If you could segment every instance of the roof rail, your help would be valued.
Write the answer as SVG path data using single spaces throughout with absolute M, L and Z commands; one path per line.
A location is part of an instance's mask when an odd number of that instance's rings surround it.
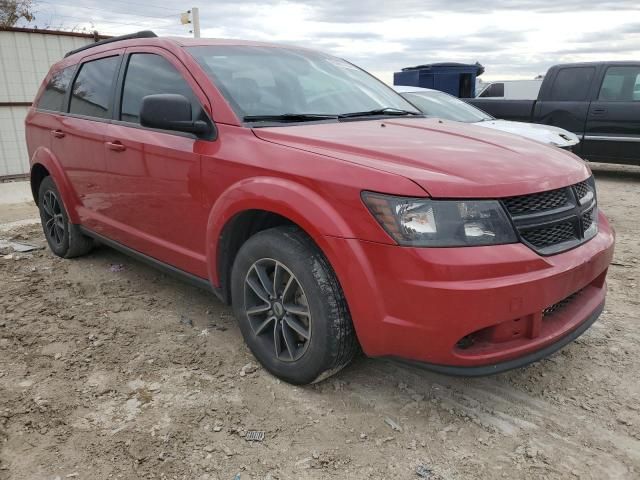
M 114 42 L 126 40 L 130 39 L 143 38 L 154 38 L 158 36 L 154 32 L 149 30 L 145 30 L 130 34 L 119 36 L 113 37 L 90 44 L 81 47 L 70 51 L 65 54 L 65 58 L 76 53 L 98 46 Z

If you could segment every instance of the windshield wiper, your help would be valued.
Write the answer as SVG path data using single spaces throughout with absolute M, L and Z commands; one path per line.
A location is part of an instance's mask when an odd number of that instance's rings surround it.
M 333 119 L 339 119 L 338 115 L 322 114 L 289 113 L 284 114 L 274 115 L 249 115 L 243 117 L 243 121 L 248 122 L 299 122 Z
M 385 115 L 390 115 L 401 116 L 412 115 L 423 116 L 422 113 L 399 109 L 392 107 L 384 107 L 386 108 L 373 109 L 373 110 L 358 112 L 352 112 L 338 115 L 339 118 L 348 118 L 368 116 Z

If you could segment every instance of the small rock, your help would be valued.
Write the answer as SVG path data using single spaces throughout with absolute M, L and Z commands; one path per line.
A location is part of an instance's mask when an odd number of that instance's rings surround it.
M 220 432 L 222 429 L 222 427 L 220 426 L 214 426 L 213 429 L 214 432 Z
M 402 427 L 396 422 L 390 418 L 388 417 L 387 416 L 384 420 L 386 424 L 390 426 L 393 430 L 400 432 L 402 432 Z
M 431 469 L 425 465 L 421 464 L 416 467 L 416 475 L 421 478 L 431 478 L 433 473 Z
M 247 375 L 248 374 L 255 372 L 257 369 L 257 365 L 256 365 L 252 363 L 249 363 L 242 367 L 242 368 L 240 372 L 240 376 L 243 377 Z

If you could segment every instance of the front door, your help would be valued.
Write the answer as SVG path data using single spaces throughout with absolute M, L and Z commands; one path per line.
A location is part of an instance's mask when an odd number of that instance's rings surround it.
M 600 161 L 622 163 L 637 163 L 640 159 L 640 66 L 626 65 L 608 67 L 604 75 L 597 99 L 591 102 L 586 126 L 583 150 L 584 156 L 593 161 Z
M 198 88 L 180 62 L 162 51 L 147 48 L 143 51 L 128 50 L 123 66 L 114 121 L 109 127 L 105 140 L 105 152 L 110 180 L 107 215 L 111 230 L 109 237 L 151 257 L 203 278 L 207 277 L 205 241 L 208 212 L 203 202 L 200 185 L 200 166 L 201 156 L 198 152 L 198 144 L 203 141 L 190 134 L 156 130 L 142 127 L 138 119 L 143 96 L 168 93 L 184 95 L 191 101 L 193 118 L 199 116 L 206 98 L 200 90 L 199 96 L 194 93 Z

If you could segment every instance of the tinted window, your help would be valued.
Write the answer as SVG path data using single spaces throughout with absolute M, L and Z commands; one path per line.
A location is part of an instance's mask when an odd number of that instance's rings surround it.
M 111 99 L 112 88 L 116 71 L 120 57 L 115 56 L 83 63 L 73 85 L 70 106 L 70 113 L 101 118 L 106 118 L 108 115 Z
M 172 64 L 161 56 L 153 54 L 134 54 L 130 57 L 124 83 L 123 90 L 120 119 L 128 122 L 139 123 L 139 114 L 142 100 L 146 95 L 161 94 L 181 94 L 190 100 L 192 105 L 192 118 L 198 118 L 200 106 L 198 101 L 185 80 Z
M 610 101 L 629 101 L 640 100 L 640 67 L 628 66 L 630 67 L 611 67 L 607 69 L 599 94 L 599 100 Z
M 595 67 L 575 67 L 562 69 L 558 72 L 553 85 L 551 93 L 551 100 L 560 101 L 582 101 L 587 99 L 587 95 L 595 72 Z
M 37 104 L 37 107 L 41 109 L 56 111 L 61 111 L 66 110 L 63 105 L 66 92 L 69 85 L 75 69 L 75 66 L 71 66 L 64 69 L 60 70 L 53 74 L 46 87 Z
M 493 83 L 486 88 L 481 94 L 480 97 L 504 97 L 504 83 Z

